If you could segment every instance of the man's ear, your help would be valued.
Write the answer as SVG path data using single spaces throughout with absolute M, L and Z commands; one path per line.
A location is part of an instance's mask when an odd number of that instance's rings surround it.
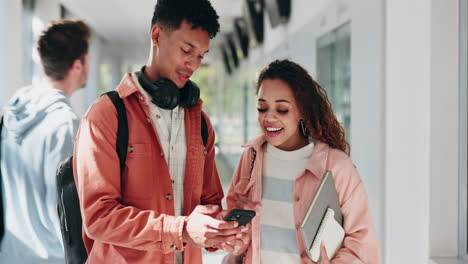
M 84 66 L 82 61 L 80 60 L 82 59 L 76 59 L 73 63 L 70 69 L 71 70 L 75 71 L 80 72 Z
M 153 46 L 159 46 L 159 43 L 161 35 L 163 31 L 163 29 L 162 27 L 158 25 L 154 25 L 151 30 L 151 38 Z

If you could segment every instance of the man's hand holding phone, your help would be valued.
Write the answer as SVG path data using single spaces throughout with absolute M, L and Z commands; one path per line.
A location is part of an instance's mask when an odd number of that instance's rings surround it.
M 229 222 L 218 218 L 214 219 L 211 215 L 218 213 L 219 214 L 220 207 L 216 205 L 208 205 L 204 206 L 198 205 L 190 215 L 186 218 L 183 231 L 183 241 L 197 247 L 206 247 L 204 248 L 217 247 L 222 243 L 235 241 L 242 232 L 243 227 L 239 227 L 237 222 Z
M 261 203 L 255 202 L 250 201 L 249 199 L 238 196 L 235 205 L 237 208 L 230 211 L 222 211 L 217 217 L 217 219 L 223 219 L 227 221 L 236 221 L 241 225 L 242 229 L 242 233 L 237 237 L 235 241 L 227 241 L 218 246 L 231 254 L 237 256 L 243 254 L 247 248 L 250 243 L 251 237 L 251 226 L 250 222 L 254 216 L 258 214 L 262 206 Z
M 237 221 L 240 226 L 246 226 L 252 219 L 256 214 L 256 212 L 251 210 L 238 209 L 236 208 L 228 212 L 228 214 L 223 217 L 223 220 L 228 221 Z
M 225 221 L 239 224 L 240 232 L 241 233 L 237 234 L 235 239 L 230 241 L 224 241 L 216 246 L 219 248 L 224 250 L 231 254 L 235 255 L 239 255 L 243 253 L 247 247 L 250 242 L 250 221 L 255 215 L 255 211 L 250 211 L 238 209 L 234 209 L 230 211 L 225 210 L 218 214 L 217 219 L 222 219 Z

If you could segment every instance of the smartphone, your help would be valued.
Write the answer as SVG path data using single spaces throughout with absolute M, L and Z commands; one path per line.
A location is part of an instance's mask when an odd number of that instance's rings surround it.
M 237 209 L 233 209 L 225 216 L 224 220 L 227 221 L 236 221 L 238 222 L 240 226 L 244 226 L 248 224 L 256 214 L 256 212 L 251 210 L 247 210 L 239 209 L 235 208 Z

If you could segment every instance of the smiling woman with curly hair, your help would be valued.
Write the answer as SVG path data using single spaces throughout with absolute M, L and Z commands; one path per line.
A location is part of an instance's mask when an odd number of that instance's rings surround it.
M 309 206 L 326 171 L 331 171 L 333 176 L 343 217 L 344 239 L 342 246 L 333 256 L 322 247 L 319 263 L 379 263 L 379 249 L 369 210 L 368 199 L 364 186 L 356 169 L 349 158 L 350 146 L 345 139 L 344 130 L 336 119 L 325 91 L 301 66 L 288 60 L 276 60 L 271 63 L 260 73 L 257 83 L 257 96 L 258 122 L 264 134 L 246 144 L 230 187 L 227 199 L 229 209 L 236 208 L 255 209 L 259 215 L 252 220 L 250 241 L 244 241 L 246 246 L 237 248 L 233 245 L 235 255 L 228 255 L 225 259 L 225 263 L 234 263 L 242 261 L 246 263 L 313 263 L 309 258 L 304 247 L 299 227 Z

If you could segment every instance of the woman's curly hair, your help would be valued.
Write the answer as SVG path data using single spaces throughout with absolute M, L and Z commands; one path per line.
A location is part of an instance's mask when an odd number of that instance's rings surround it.
M 313 138 L 326 143 L 330 146 L 341 150 L 350 155 L 350 146 L 345 137 L 345 133 L 343 128 L 337 120 L 333 112 L 332 106 L 327 96 L 326 92 L 308 73 L 305 69 L 296 63 L 288 60 L 275 60 L 262 70 L 257 81 L 257 94 L 263 80 L 268 79 L 279 79 L 287 83 L 292 90 L 300 111 L 304 117 L 309 134 Z

